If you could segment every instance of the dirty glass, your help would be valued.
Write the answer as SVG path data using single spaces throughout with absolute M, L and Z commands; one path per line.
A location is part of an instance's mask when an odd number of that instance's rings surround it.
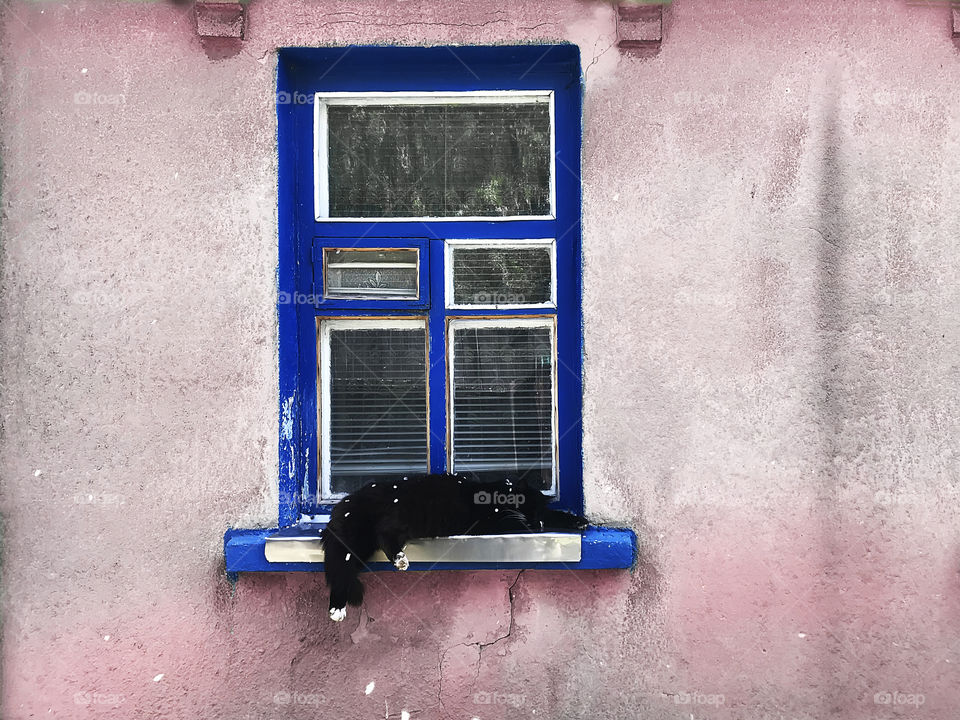
M 551 329 L 544 327 L 465 327 L 454 330 L 453 395 L 453 455 L 455 472 L 465 472 L 480 480 L 508 477 L 523 478 L 539 489 L 550 489 L 552 482 L 553 434 L 552 429 L 552 354 Z
M 330 334 L 330 396 L 329 407 L 331 488 L 334 493 L 348 493 L 377 478 L 393 478 L 408 473 L 425 472 L 427 468 L 427 403 L 425 369 L 425 329 L 409 328 L 378 328 L 374 329 L 331 329 Z
M 418 251 L 414 249 L 358 249 L 326 248 L 324 252 L 324 295 L 329 298 L 378 298 L 387 299 L 418 298 Z
M 331 105 L 327 108 L 329 217 L 395 217 L 542 216 L 551 214 L 550 189 L 550 117 L 547 103 L 505 103 L 501 104 L 415 105 Z
M 523 248 L 454 248 L 452 252 L 454 303 L 458 305 L 515 305 L 548 303 L 551 299 L 552 273 L 550 248 L 543 246 Z

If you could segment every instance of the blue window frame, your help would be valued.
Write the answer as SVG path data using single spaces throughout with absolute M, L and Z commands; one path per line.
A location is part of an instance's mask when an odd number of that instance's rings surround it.
M 282 48 L 278 71 L 279 208 L 280 526 L 328 509 L 353 477 L 417 471 L 498 472 L 506 454 L 555 496 L 552 507 L 582 512 L 582 358 L 580 190 L 581 80 L 578 48 L 571 45 L 548 46 L 400 48 L 396 47 Z M 476 157 L 490 157 L 500 142 L 507 159 L 485 179 Z M 468 150 L 450 150 L 446 141 L 469 136 L 479 138 Z M 368 360 L 387 390 L 363 383 Z M 390 452 L 377 450 L 386 422 L 392 429 Z M 414 138 L 407 146 L 394 138 L 400 126 Z M 341 148 L 344 129 L 354 128 L 349 152 Z M 422 148 L 423 157 L 409 159 L 410 147 Z M 429 183 L 443 171 L 440 191 Z

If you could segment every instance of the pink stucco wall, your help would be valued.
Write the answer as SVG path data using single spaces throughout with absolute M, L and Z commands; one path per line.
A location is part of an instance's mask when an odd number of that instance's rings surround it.
M 803 2 L 679 0 L 667 10 L 663 50 L 649 58 L 623 56 L 613 46 L 613 11 L 601 0 L 334 2 L 259 0 L 250 4 L 247 36 L 238 53 L 200 46 L 189 3 L 10 2 L 0 5 L 0 161 L 2 165 L 2 263 L 0 396 L 2 497 L 2 718 L 307 718 L 631 718 L 680 720 L 951 719 L 960 715 L 960 471 L 957 446 L 960 435 L 960 61 L 945 4 L 859 0 Z M 309 575 L 243 576 L 232 589 L 221 570 L 223 529 L 276 523 L 277 403 L 275 276 L 277 238 L 274 79 L 277 46 L 360 43 L 487 43 L 560 40 L 579 43 L 586 69 L 584 169 L 586 500 L 592 519 L 634 526 L 643 544 L 636 571 L 383 574 L 369 578 L 366 611 L 339 625 L 328 622 L 322 577 Z

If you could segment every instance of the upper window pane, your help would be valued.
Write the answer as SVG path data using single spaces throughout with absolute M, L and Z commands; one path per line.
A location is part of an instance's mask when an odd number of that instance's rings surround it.
M 552 216 L 552 139 L 550 94 L 529 97 L 483 96 L 408 98 L 402 101 L 332 99 L 321 103 L 321 142 L 325 142 L 326 164 L 319 169 L 326 184 L 318 208 L 320 217 L 339 218 L 499 218 Z

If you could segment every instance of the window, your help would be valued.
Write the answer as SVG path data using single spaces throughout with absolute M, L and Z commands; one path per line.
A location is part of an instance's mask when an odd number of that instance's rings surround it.
M 290 49 L 280 52 L 278 112 L 281 167 L 280 212 L 281 525 L 297 521 L 301 513 L 315 514 L 368 481 L 424 472 L 457 472 L 468 478 L 523 477 L 555 498 L 554 507 L 581 512 L 580 75 L 578 52 L 574 46 Z
M 418 218 L 461 220 L 468 218 L 553 218 L 553 91 L 543 90 L 535 92 L 495 91 L 469 91 L 453 93 L 407 92 L 356 93 L 334 92 L 316 94 L 315 206 L 317 219 L 356 220 Z

